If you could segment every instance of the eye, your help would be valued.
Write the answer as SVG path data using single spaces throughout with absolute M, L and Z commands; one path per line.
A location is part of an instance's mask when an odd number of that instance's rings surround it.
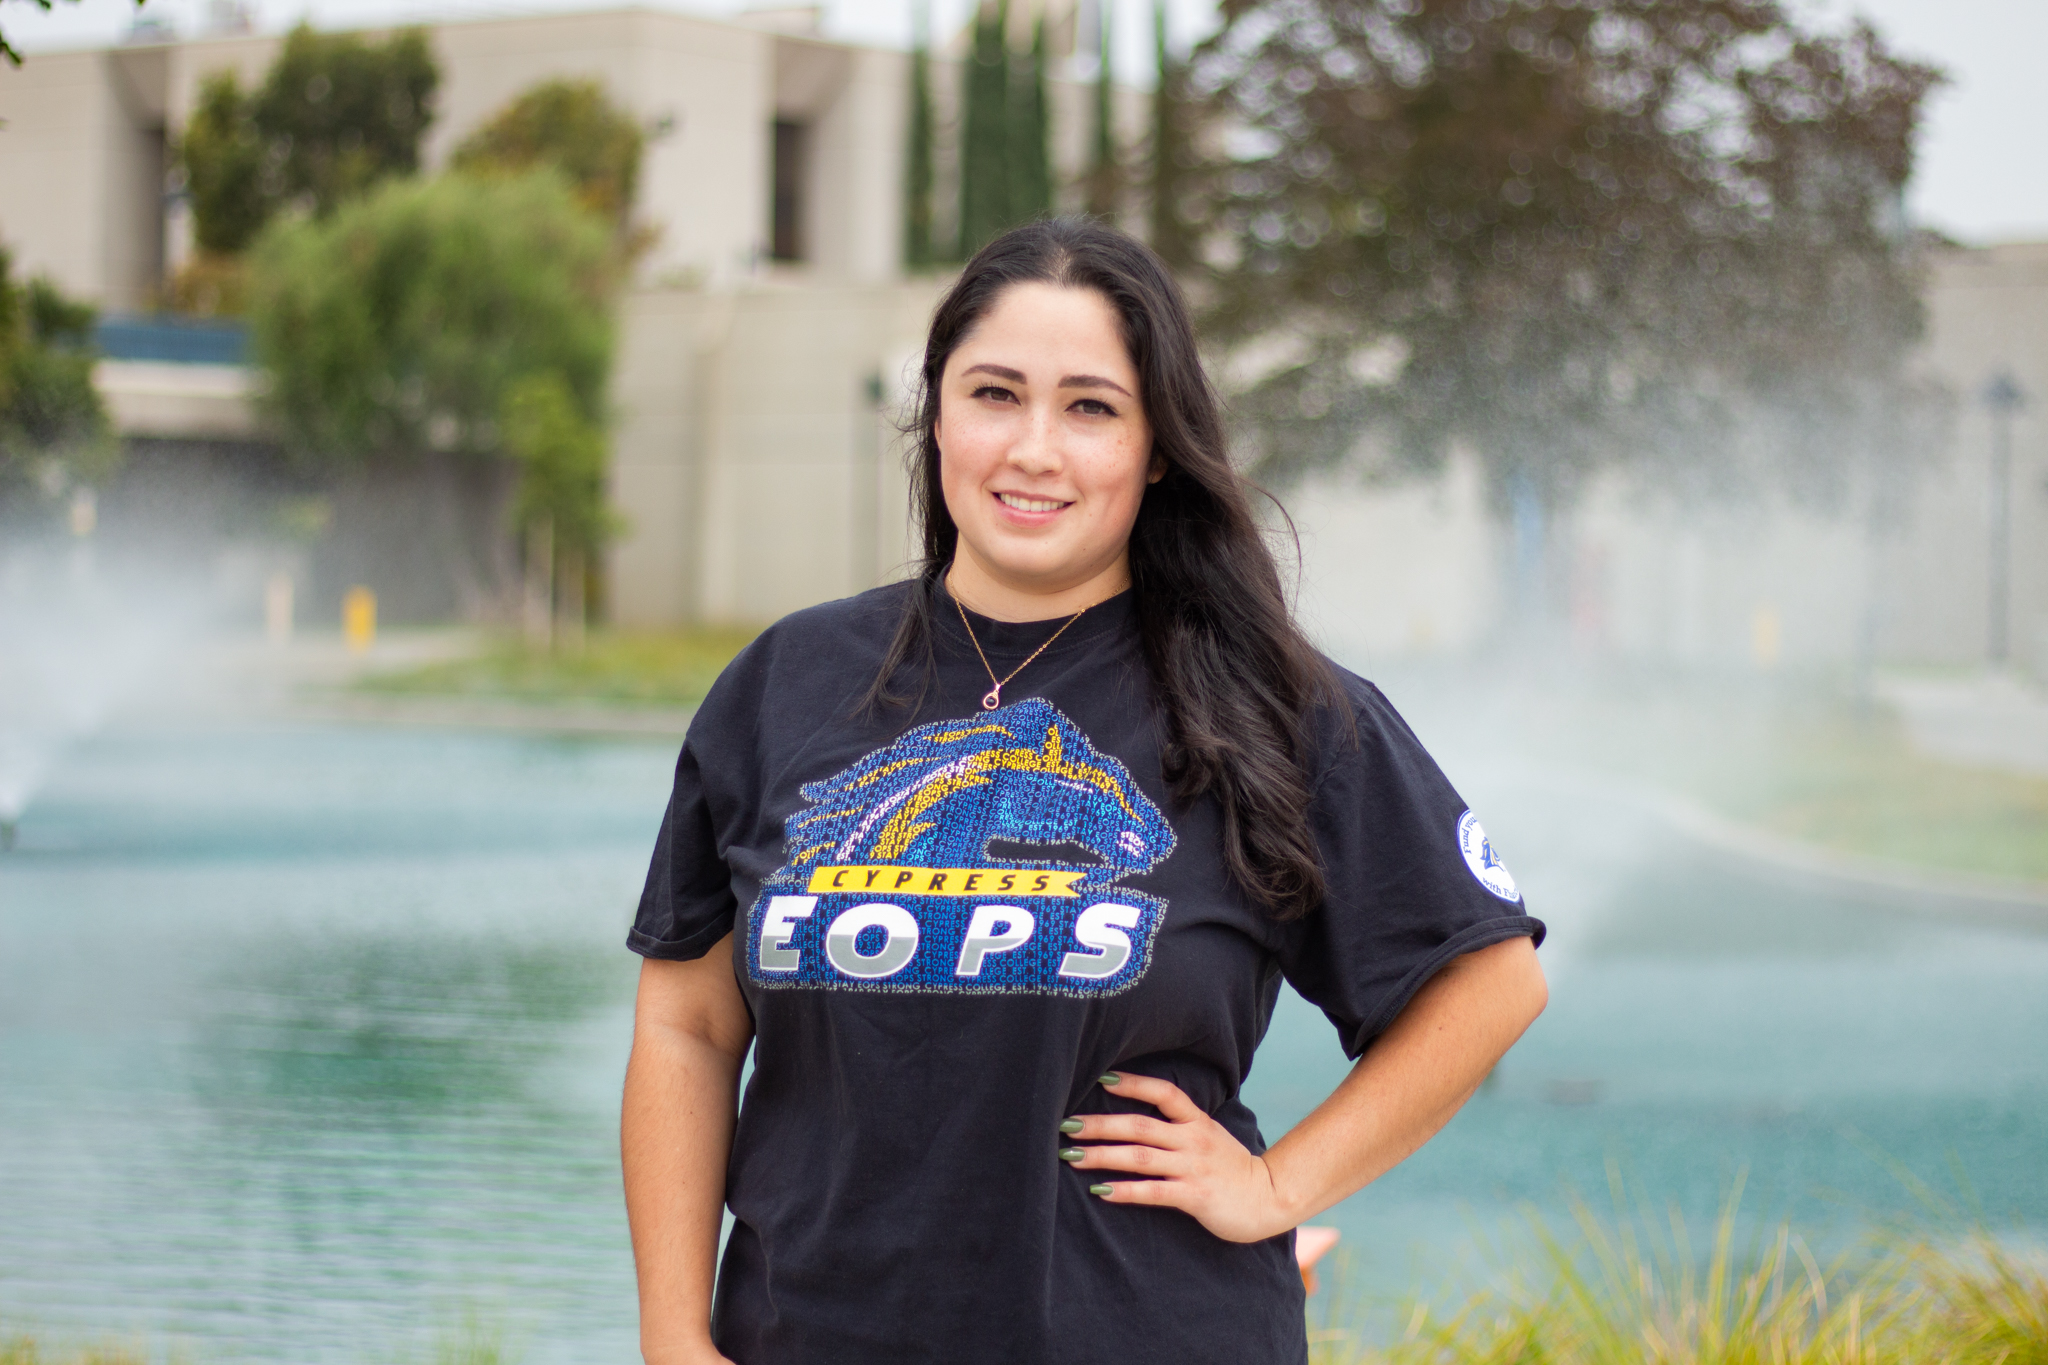
M 1113 417 L 1117 415 L 1116 410 L 1105 401 L 1094 398 L 1082 398 L 1073 405 L 1072 410 L 1089 415 Z
M 984 398 L 998 402 L 1017 402 L 1016 396 L 1011 390 L 997 385 L 984 385 L 975 389 L 972 396 L 980 399 Z

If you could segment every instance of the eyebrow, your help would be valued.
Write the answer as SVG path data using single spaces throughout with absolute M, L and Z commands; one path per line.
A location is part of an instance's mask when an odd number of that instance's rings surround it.
M 1085 374 L 1076 374 L 1063 377 L 1058 387 L 1074 388 L 1103 387 L 1130 398 L 1129 392 L 1119 384 L 1105 377 Z M 1014 383 L 1023 383 L 1027 380 L 1023 373 L 1011 368 L 990 363 L 982 363 L 968 367 L 962 374 L 986 373 Z

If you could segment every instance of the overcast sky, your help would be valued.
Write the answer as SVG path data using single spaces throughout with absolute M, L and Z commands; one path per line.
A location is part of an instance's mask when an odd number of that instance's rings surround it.
M 1859 12 L 1872 20 L 1898 50 L 1945 67 L 1953 82 L 1933 98 L 1909 202 L 1917 220 L 1969 242 L 2048 237 L 2048 108 L 2039 68 L 2048 48 L 2048 0 L 1790 0 L 1810 21 L 1838 25 Z M 284 29 L 303 16 L 324 27 L 349 27 L 407 20 L 459 19 L 576 8 L 612 8 L 625 0 L 252 0 L 258 23 L 264 29 Z M 115 41 L 136 18 L 131 0 L 85 0 L 44 15 L 25 0 L 0 0 L 0 21 L 17 46 L 29 52 Z M 912 0 L 825 0 L 827 33 L 856 41 L 907 45 Z M 1147 67 L 1149 0 L 1118 0 L 1118 68 L 1141 80 Z M 1214 26 L 1214 0 L 1169 0 L 1175 38 L 1184 45 Z M 142 14 L 163 18 L 184 34 L 201 29 L 209 0 L 149 0 Z M 747 6 L 748 0 L 647 0 L 652 4 L 707 13 L 730 13 Z M 962 23 L 973 0 L 931 0 L 940 33 Z

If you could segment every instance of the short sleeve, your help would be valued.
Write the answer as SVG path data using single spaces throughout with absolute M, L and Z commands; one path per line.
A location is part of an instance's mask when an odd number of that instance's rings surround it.
M 701 957 L 733 927 L 736 910 L 729 869 L 719 854 L 716 835 L 697 755 L 687 739 L 678 760 L 675 782 L 657 840 L 627 946 L 648 958 L 691 960 Z
M 1482 827 L 1387 699 L 1367 682 L 1343 674 L 1355 718 L 1355 735 L 1336 733 L 1329 739 L 1310 815 L 1327 879 L 1325 903 L 1285 928 L 1277 951 L 1282 971 L 1300 995 L 1320 1007 L 1338 1029 L 1348 1056 L 1359 1057 L 1433 975 L 1455 957 L 1524 934 L 1541 943 L 1545 926 L 1527 914 L 1513 879 L 1487 842 Z
M 732 870 L 725 853 L 758 806 L 760 716 L 770 649 L 765 633 L 726 666 L 693 717 L 677 762 L 674 781 L 627 946 L 647 958 L 691 960 L 701 957 L 734 927 L 737 909 Z

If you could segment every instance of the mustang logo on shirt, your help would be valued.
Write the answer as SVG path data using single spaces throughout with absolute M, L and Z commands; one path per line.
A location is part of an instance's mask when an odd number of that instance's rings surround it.
M 1032 698 L 974 718 L 922 725 L 828 779 L 800 789 L 810 805 L 785 821 L 786 863 L 765 882 L 749 915 L 748 971 L 758 985 L 931 992 L 1030 993 L 1093 997 L 1122 991 L 1143 975 L 1165 902 L 1115 884 L 1122 878 L 1149 870 L 1173 851 L 1175 833 L 1118 760 L 1097 750 L 1080 729 L 1046 701 Z

